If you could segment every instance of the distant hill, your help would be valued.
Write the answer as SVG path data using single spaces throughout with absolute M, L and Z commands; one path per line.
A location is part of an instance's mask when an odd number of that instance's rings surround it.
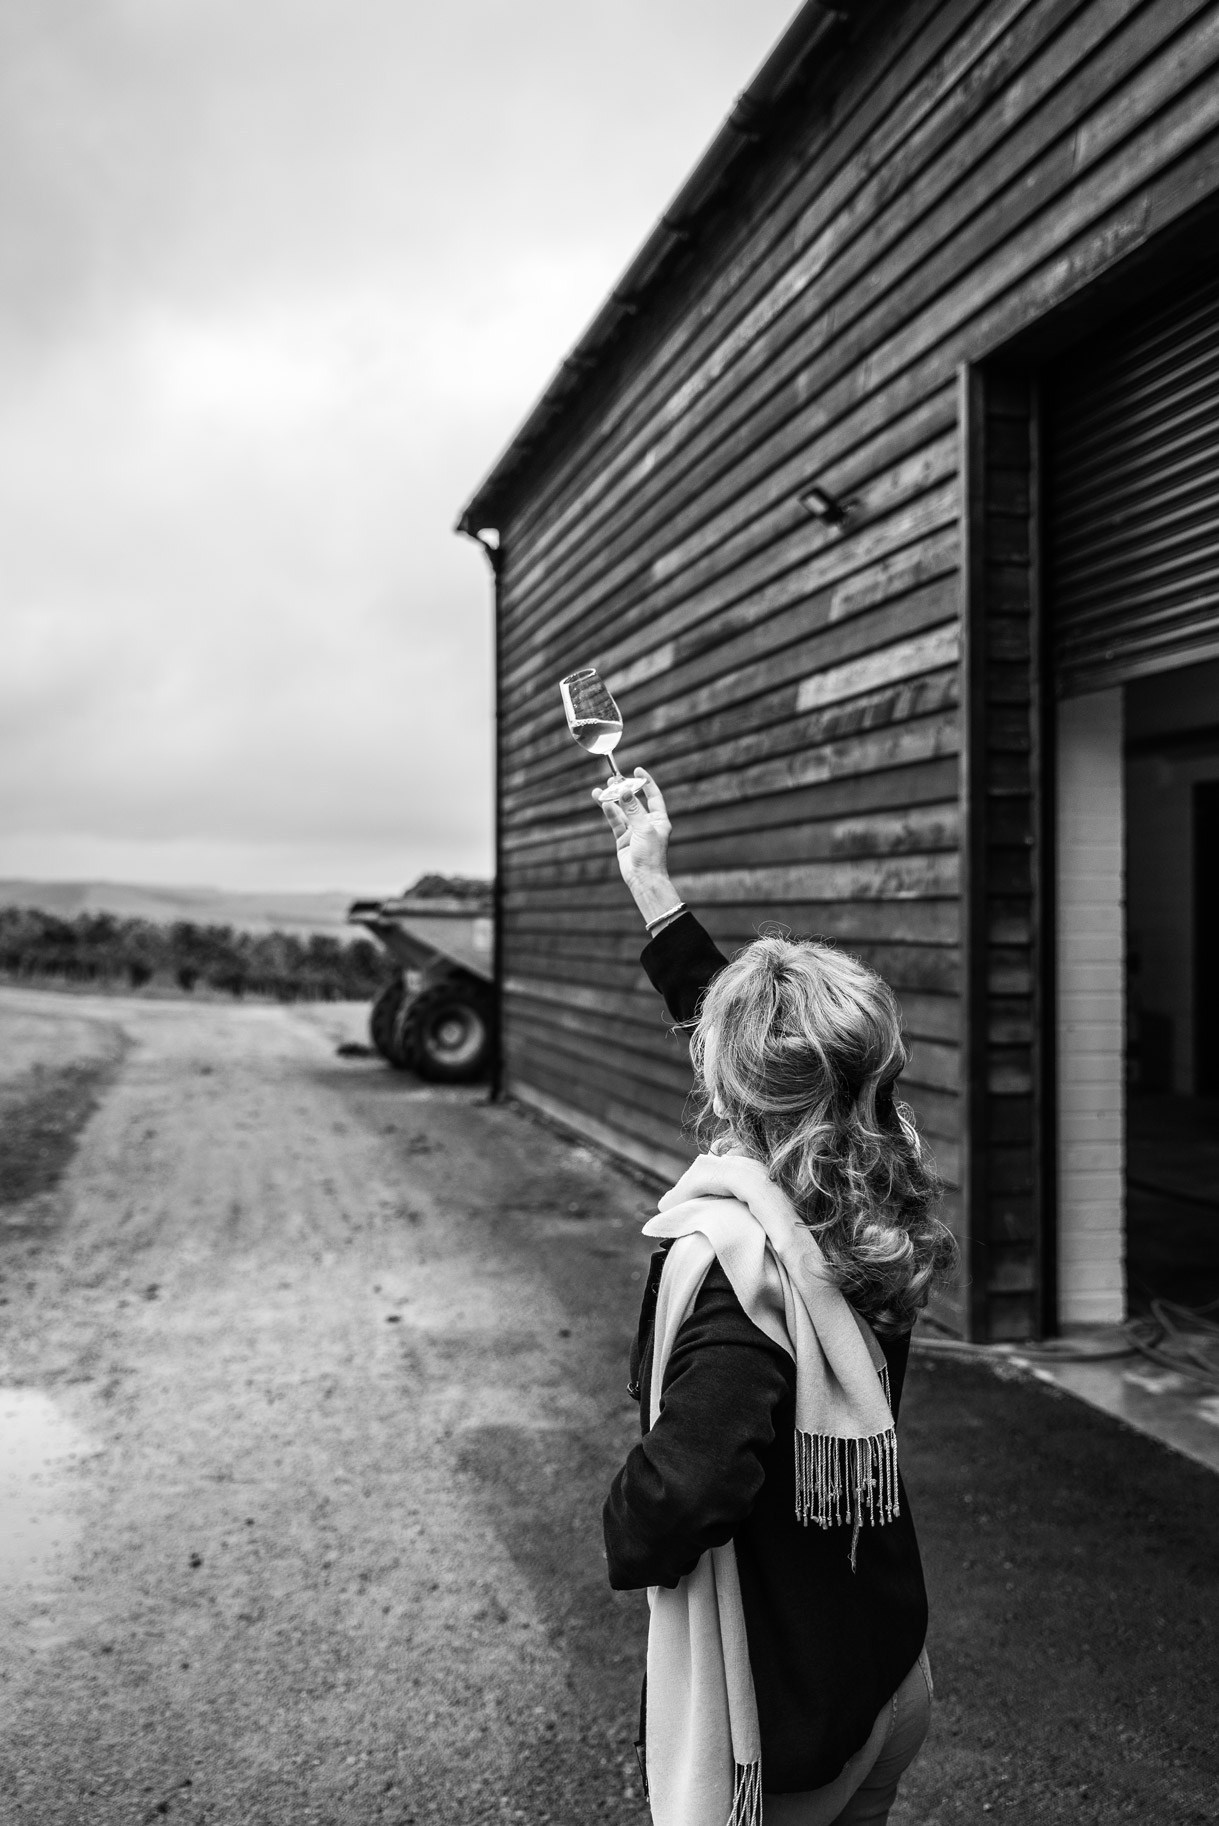
M 345 912 L 354 896 L 345 892 L 232 892 L 206 888 L 153 886 L 102 882 L 43 882 L 20 879 L 0 880 L 0 905 L 36 909 L 70 919 L 82 913 L 105 913 L 163 923 L 185 920 L 211 925 L 226 925 L 253 933 L 279 931 L 304 936 L 315 934 L 352 937 L 355 929 L 345 926 Z

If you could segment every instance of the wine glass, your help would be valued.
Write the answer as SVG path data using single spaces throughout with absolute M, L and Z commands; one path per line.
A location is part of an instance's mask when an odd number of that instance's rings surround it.
M 614 699 L 595 668 L 584 668 L 564 677 L 559 683 L 569 729 L 574 740 L 591 753 L 606 756 L 611 782 L 622 777 L 612 755 L 622 735 L 623 719 Z

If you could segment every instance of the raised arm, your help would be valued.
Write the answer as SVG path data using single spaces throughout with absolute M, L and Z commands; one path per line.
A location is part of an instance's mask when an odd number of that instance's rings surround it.
M 727 961 L 694 915 L 685 909 L 668 873 L 667 851 L 671 827 L 662 792 L 651 775 L 641 768 L 635 768 L 638 790 L 594 789 L 592 796 L 599 804 L 614 835 L 620 871 L 650 934 L 641 961 L 656 990 L 663 996 L 674 1023 L 684 1027 L 693 1026 L 702 994 Z

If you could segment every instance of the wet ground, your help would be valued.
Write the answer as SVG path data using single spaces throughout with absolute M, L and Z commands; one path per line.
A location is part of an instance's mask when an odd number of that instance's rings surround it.
M 363 1013 L 0 992 L 0 1054 L 13 1063 L 0 1094 L 37 1114 L 26 1180 L 0 1182 L 0 1545 L 0 1819 L 27 1826 L 114 1826 L 163 1820 L 233 1826 L 644 1821 L 631 1744 L 645 1621 L 644 1600 L 605 1587 L 599 1501 L 637 1425 L 622 1369 L 646 1253 L 636 1231 L 653 1197 L 594 1156 L 473 1092 L 431 1091 L 369 1059 L 335 1057 L 335 1042 L 358 1035 Z M 1003 1815 L 1026 1826 L 1079 1820 L 1173 1826 L 1216 1818 L 1216 1478 L 1015 1370 L 929 1361 L 913 1367 L 903 1420 L 905 1467 L 928 1564 L 939 1703 L 936 1733 L 895 1811 L 892 1826 L 938 1826 Z M 55 1077 L 75 1055 L 79 1149 L 45 1121 Z

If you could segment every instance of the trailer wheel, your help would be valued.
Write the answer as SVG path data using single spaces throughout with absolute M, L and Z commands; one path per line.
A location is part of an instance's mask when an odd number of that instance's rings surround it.
M 399 1046 L 398 1035 L 405 985 L 400 977 L 396 977 L 384 986 L 373 1003 L 369 1021 L 370 1036 L 377 1051 L 396 1069 L 404 1069 L 406 1063 Z
M 402 1023 L 400 1045 L 404 1057 L 422 1078 L 438 1082 L 468 1082 L 483 1076 L 490 1067 L 493 1043 L 490 1001 L 475 989 L 456 984 L 440 984 L 422 992 L 408 1004 Z

